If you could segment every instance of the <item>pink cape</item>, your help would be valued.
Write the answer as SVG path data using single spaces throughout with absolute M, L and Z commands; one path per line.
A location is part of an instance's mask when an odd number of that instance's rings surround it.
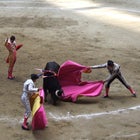
M 34 103 L 34 110 L 37 110 L 32 114 L 34 114 L 32 118 L 32 130 L 44 129 L 48 123 L 48 119 L 47 121 L 45 110 L 43 104 L 40 104 L 40 99 L 41 97 L 44 101 L 44 92 L 42 88 L 39 92 L 40 96 L 36 97 L 39 99 L 35 100 L 36 103 Z
M 60 85 L 61 85 L 64 92 L 64 94 L 62 98 L 62 100 L 75 102 L 79 96 L 86 96 L 93 97 L 98 96 L 100 95 L 104 85 L 103 81 L 81 81 L 82 72 L 86 69 L 87 69 L 87 67 L 79 64 L 70 60 L 69 60 L 65 62 L 61 65 L 59 72 L 58 78 L 59 78 Z

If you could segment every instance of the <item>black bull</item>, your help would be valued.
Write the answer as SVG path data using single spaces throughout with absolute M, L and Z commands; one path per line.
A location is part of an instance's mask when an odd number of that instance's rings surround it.
M 43 87 L 45 94 L 45 103 L 47 100 L 47 96 L 50 92 L 51 96 L 52 104 L 54 104 L 55 105 L 57 100 L 62 97 L 61 96 L 63 93 L 63 89 L 62 91 L 61 86 L 58 80 L 58 79 L 57 75 L 60 67 L 60 65 L 55 62 L 48 62 L 45 67 L 44 72 L 44 76 L 46 76 L 46 78 L 43 78 Z

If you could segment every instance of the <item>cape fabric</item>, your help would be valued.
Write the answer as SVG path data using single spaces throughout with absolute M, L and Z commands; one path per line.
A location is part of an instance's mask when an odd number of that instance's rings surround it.
M 98 96 L 100 95 L 104 85 L 103 81 L 81 81 L 82 73 L 82 72 L 86 72 L 84 71 L 89 67 L 84 66 L 70 60 L 69 60 L 65 62 L 61 65 L 61 66 L 59 70 L 58 78 L 64 92 L 64 94 L 62 98 L 62 100 L 75 102 L 79 96 L 84 96 L 93 97 Z
M 41 99 L 39 98 L 43 98 L 44 101 L 44 92 L 42 88 L 39 92 L 38 96 L 35 97 L 35 99 L 33 99 L 34 101 L 32 108 L 32 130 L 36 130 L 43 129 L 47 126 L 48 122 L 47 117 L 46 119 L 46 114 L 43 104 L 40 103 L 40 101 Z

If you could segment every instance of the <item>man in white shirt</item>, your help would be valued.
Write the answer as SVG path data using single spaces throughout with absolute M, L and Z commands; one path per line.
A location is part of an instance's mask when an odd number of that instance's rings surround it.
M 39 88 L 36 88 L 34 82 L 35 84 L 36 80 L 40 77 L 36 74 L 31 74 L 31 79 L 29 79 L 24 82 L 22 96 L 21 95 L 21 100 L 25 108 L 24 119 L 24 123 L 23 121 L 22 128 L 25 130 L 29 130 L 28 124 L 27 121 L 31 113 L 31 110 L 29 98 L 38 91 L 39 91 Z

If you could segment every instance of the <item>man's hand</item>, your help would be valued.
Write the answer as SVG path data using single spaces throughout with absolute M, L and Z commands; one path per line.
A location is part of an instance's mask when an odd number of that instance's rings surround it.
M 83 72 L 86 73 L 91 73 L 92 71 L 90 67 L 88 67 L 84 69 Z
M 23 45 L 24 44 L 21 44 L 16 46 L 16 50 L 20 49 Z

